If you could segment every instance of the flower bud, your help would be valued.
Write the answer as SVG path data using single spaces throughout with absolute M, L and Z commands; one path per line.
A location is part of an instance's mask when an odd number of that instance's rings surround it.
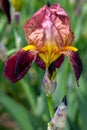
M 21 19 L 21 15 L 20 12 L 16 11 L 14 13 L 13 11 L 13 16 L 16 23 L 19 24 Z
M 56 64 L 52 63 L 51 64 L 46 70 L 43 80 L 43 87 L 46 93 L 46 95 L 52 95 L 52 94 L 56 88 L 57 84 L 55 78 L 56 74 L 55 65 Z
M 56 80 L 51 81 L 48 76 L 48 72 L 46 70 L 45 75 L 43 79 L 43 87 L 46 93 L 46 95 L 53 95 L 51 94 L 55 91 L 57 83 L 56 84 Z
M 22 6 L 22 0 L 12 0 L 12 4 L 15 10 L 16 11 L 20 11 Z
M 66 98 L 65 96 L 62 102 L 57 109 L 54 115 L 54 117 L 53 117 L 48 125 L 48 130 L 63 130 L 65 127 L 65 125 L 67 117 L 67 111 L 66 102 Z

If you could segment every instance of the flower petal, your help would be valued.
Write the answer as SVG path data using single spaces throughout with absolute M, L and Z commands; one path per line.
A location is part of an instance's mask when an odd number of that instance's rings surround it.
M 43 19 L 45 15 L 45 12 L 47 7 L 45 6 L 42 8 L 33 15 L 24 25 L 24 29 L 27 40 L 28 42 L 28 36 L 34 31 L 39 28 L 41 28 L 41 26 Z
M 8 23 L 12 22 L 11 21 L 10 10 L 10 5 L 9 0 L 0 0 L 0 4 L 3 11 L 6 15 L 7 17 Z
M 27 42 L 30 44 L 34 44 L 35 46 L 40 47 L 44 44 L 45 39 L 44 34 L 44 29 L 42 27 L 42 22 L 44 18 L 46 9 L 46 6 L 45 6 L 42 8 L 33 15 L 32 18 L 29 19 L 24 25 L 24 30 Z
M 15 54 L 9 58 L 5 65 L 4 74 L 9 80 L 12 80 L 10 81 L 14 83 L 15 82 L 16 82 L 22 78 L 26 73 L 30 67 L 33 62 L 35 61 L 36 57 L 36 52 L 34 51 L 26 51 L 22 49 L 20 50 Z
M 26 39 L 28 43 L 33 44 L 38 48 L 40 48 L 44 45 L 48 46 L 48 43 L 54 44 L 55 45 L 60 48 L 61 48 L 67 45 L 71 45 L 73 40 L 74 40 L 74 35 L 72 31 L 71 30 L 70 24 L 70 20 L 68 16 L 62 7 L 58 4 L 54 4 L 50 6 L 45 6 L 43 7 L 39 10 L 25 23 L 24 28 Z M 50 41 L 52 42 L 49 42 Z
M 62 47 L 67 45 L 71 45 L 73 40 L 74 40 L 74 35 L 71 29 L 70 24 L 70 20 L 68 16 L 62 7 L 58 4 L 54 4 L 50 7 L 51 15 L 52 13 L 51 18 L 51 20 L 54 24 L 55 28 L 53 28 L 54 33 L 53 34 L 54 39 L 59 47 Z
M 82 66 L 82 62 L 77 52 L 69 51 L 68 50 L 66 55 L 68 56 L 69 60 L 73 67 L 76 79 L 77 84 L 79 87 L 78 81 L 82 72 L 83 67 Z
M 55 62 L 55 67 L 58 68 L 59 68 L 64 60 L 64 55 L 62 55 L 59 57 L 58 58 Z
M 46 66 L 43 60 L 37 55 L 36 60 L 37 65 L 44 70 L 46 69 Z

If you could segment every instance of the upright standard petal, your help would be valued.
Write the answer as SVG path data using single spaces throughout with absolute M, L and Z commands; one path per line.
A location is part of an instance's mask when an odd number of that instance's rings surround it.
M 16 82 L 22 78 L 26 73 L 30 67 L 33 62 L 35 61 L 36 57 L 36 52 L 31 50 L 32 51 L 26 51 L 22 49 L 20 50 L 15 54 L 9 58 L 5 65 L 4 74 L 10 81 L 14 83 L 15 82 Z
M 66 46 L 70 46 L 72 43 L 74 39 L 74 35 L 72 31 L 71 30 L 70 24 L 70 20 L 68 16 L 62 7 L 58 4 L 52 4 L 54 5 L 47 6 L 47 5 L 43 7 L 39 10 L 25 23 L 24 28 L 25 34 L 28 44 L 33 45 L 35 46 L 39 53 L 38 54 L 38 55 L 46 65 L 46 67 L 50 65 L 50 64 L 56 60 L 57 60 L 56 65 L 58 64 L 58 59 L 60 55 L 59 52 L 60 50 L 65 48 Z M 42 63 L 41 61 L 40 63 Z
M 44 18 L 46 9 L 46 6 L 45 6 L 42 8 L 33 15 L 32 18 L 29 19 L 24 25 L 24 30 L 27 42 L 30 44 L 34 44 L 35 46 L 39 48 L 43 45 L 45 41 L 44 34 L 44 29 L 42 27 L 42 22 Z

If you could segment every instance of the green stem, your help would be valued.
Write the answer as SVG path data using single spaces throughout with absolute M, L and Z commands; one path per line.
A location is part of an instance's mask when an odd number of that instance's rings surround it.
M 54 110 L 53 105 L 52 98 L 51 94 L 49 97 L 47 94 L 46 98 L 47 96 L 47 101 L 50 114 L 51 119 L 52 118 L 54 114 Z

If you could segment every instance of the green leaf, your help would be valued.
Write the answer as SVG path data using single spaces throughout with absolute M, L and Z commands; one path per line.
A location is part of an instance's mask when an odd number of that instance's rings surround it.
M 31 120 L 30 122 L 29 114 L 24 107 L 15 102 L 15 101 L 8 96 L 4 94 L 0 93 L 0 103 L 12 117 L 14 120 L 15 118 L 15 120 L 19 125 L 21 129 L 22 130 L 33 130 L 33 126 L 32 128 L 33 125 L 31 125 Z
M 36 109 L 36 104 L 33 92 L 32 93 L 31 86 L 23 79 L 19 82 L 23 88 L 24 91 L 26 95 L 28 101 L 32 108 L 35 113 Z
M 87 128 L 87 95 L 81 95 L 81 93 L 79 93 L 78 96 L 78 100 L 80 113 L 81 122 L 82 124 L 81 123 L 82 130 L 86 130 Z
M 17 49 L 15 48 L 11 49 L 7 52 L 7 54 L 8 56 L 13 55 L 11 54 L 16 53 Z

